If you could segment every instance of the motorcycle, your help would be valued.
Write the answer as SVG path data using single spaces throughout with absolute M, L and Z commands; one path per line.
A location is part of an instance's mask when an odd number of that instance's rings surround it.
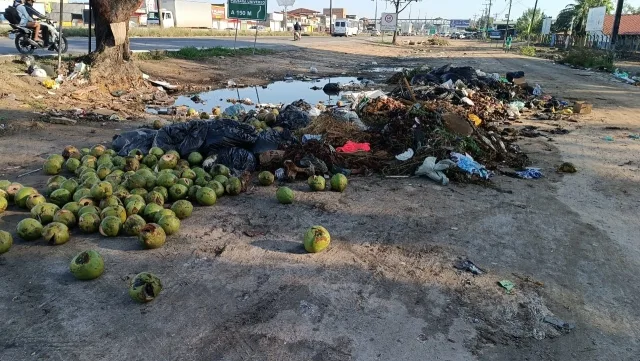
M 34 36 L 34 29 L 20 26 L 14 24 L 10 24 L 13 30 L 9 31 L 10 37 L 15 37 L 15 46 L 19 53 L 24 54 L 32 54 L 37 49 L 46 49 L 50 51 L 58 52 L 59 40 L 57 37 L 54 42 L 48 42 L 52 35 L 48 33 L 47 42 L 40 44 L 33 40 Z M 66 37 L 60 33 L 59 35 L 62 39 L 62 46 L 61 53 L 66 53 L 68 49 L 68 43 Z M 45 22 L 51 26 L 56 27 L 56 23 L 47 19 Z

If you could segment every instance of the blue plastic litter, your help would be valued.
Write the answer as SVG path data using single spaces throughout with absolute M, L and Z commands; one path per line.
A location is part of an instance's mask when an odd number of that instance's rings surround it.
M 615 139 L 611 136 L 606 136 L 602 138 L 604 141 L 610 142 L 613 142 L 614 140 Z
M 488 179 L 492 176 L 492 172 L 488 170 L 482 165 L 474 160 L 469 154 L 464 155 L 459 153 L 452 152 L 451 155 L 452 160 L 455 161 L 457 166 L 461 169 L 472 175 L 476 175 L 484 179 Z
M 302 143 L 304 144 L 311 140 L 315 140 L 320 141 L 322 140 L 322 135 L 306 134 L 304 134 L 302 138 Z
M 629 137 L 631 139 L 636 140 L 640 140 L 640 134 L 629 134 L 628 138 Z
M 538 179 L 543 177 L 543 175 L 540 168 L 528 168 L 526 169 L 527 170 L 515 172 L 520 178 L 527 179 Z
M 246 112 L 245 108 L 240 104 L 236 104 L 229 107 L 224 110 L 223 115 L 232 117 L 234 116 L 238 116 L 243 113 Z

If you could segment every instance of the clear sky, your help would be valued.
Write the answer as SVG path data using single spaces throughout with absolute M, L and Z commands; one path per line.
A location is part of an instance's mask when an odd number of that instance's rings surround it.
M 474 15 L 481 16 L 484 8 L 483 4 L 488 2 L 488 0 L 423 0 L 411 5 L 411 18 L 421 17 L 435 18 L 439 17 L 449 19 L 473 19 Z M 363 17 L 373 18 L 375 11 L 375 0 L 333 0 L 333 7 L 343 7 L 347 9 L 347 13 Z M 573 3 L 573 0 L 539 0 L 538 7 L 544 11 L 546 15 L 556 17 L 559 11 L 568 4 Z M 320 11 L 329 7 L 329 0 L 296 0 L 294 8 L 307 8 Z M 527 8 L 533 8 L 535 0 L 513 0 L 512 11 L 512 18 L 518 18 Z M 491 10 L 491 16 L 498 14 L 499 19 L 505 18 L 508 11 L 508 0 L 495 0 Z M 378 0 L 378 13 L 384 12 L 388 2 L 382 0 Z M 269 0 L 269 11 L 280 10 L 276 0 Z M 640 0 L 625 0 L 625 2 L 636 7 L 640 6 Z M 409 9 L 407 9 L 399 18 L 409 18 Z

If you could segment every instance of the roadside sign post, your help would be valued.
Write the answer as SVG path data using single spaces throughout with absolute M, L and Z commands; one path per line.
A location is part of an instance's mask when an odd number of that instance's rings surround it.
M 238 28 L 242 20 L 256 20 L 262 21 L 266 20 L 267 12 L 267 0 L 228 0 L 228 19 L 236 19 L 236 33 L 234 41 L 234 52 L 236 47 L 238 32 Z M 254 54 L 256 49 L 258 30 L 258 26 L 256 23 L 256 30 L 254 42 Z
M 394 13 L 382 13 L 381 20 L 381 26 L 380 26 L 382 34 L 382 41 L 384 44 L 384 32 L 387 31 L 393 31 L 395 32 L 397 30 L 398 14 Z

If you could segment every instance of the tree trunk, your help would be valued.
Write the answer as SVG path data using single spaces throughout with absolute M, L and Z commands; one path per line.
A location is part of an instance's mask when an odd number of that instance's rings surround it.
M 90 61 L 92 65 L 91 78 L 92 82 L 104 83 L 109 88 L 120 87 L 126 83 L 132 83 L 140 80 L 140 71 L 129 61 L 131 56 L 128 33 L 130 16 L 141 6 L 141 0 L 93 0 L 93 8 L 95 23 L 96 51 L 90 55 Z M 118 24 L 124 30 L 124 34 L 112 31 L 112 24 Z
M 395 12 L 398 19 L 399 17 L 398 11 L 399 13 L 400 0 L 396 0 L 394 1 L 395 9 L 396 10 Z M 393 45 L 397 45 L 397 37 L 398 29 L 396 24 L 396 29 L 395 27 L 392 43 Z

